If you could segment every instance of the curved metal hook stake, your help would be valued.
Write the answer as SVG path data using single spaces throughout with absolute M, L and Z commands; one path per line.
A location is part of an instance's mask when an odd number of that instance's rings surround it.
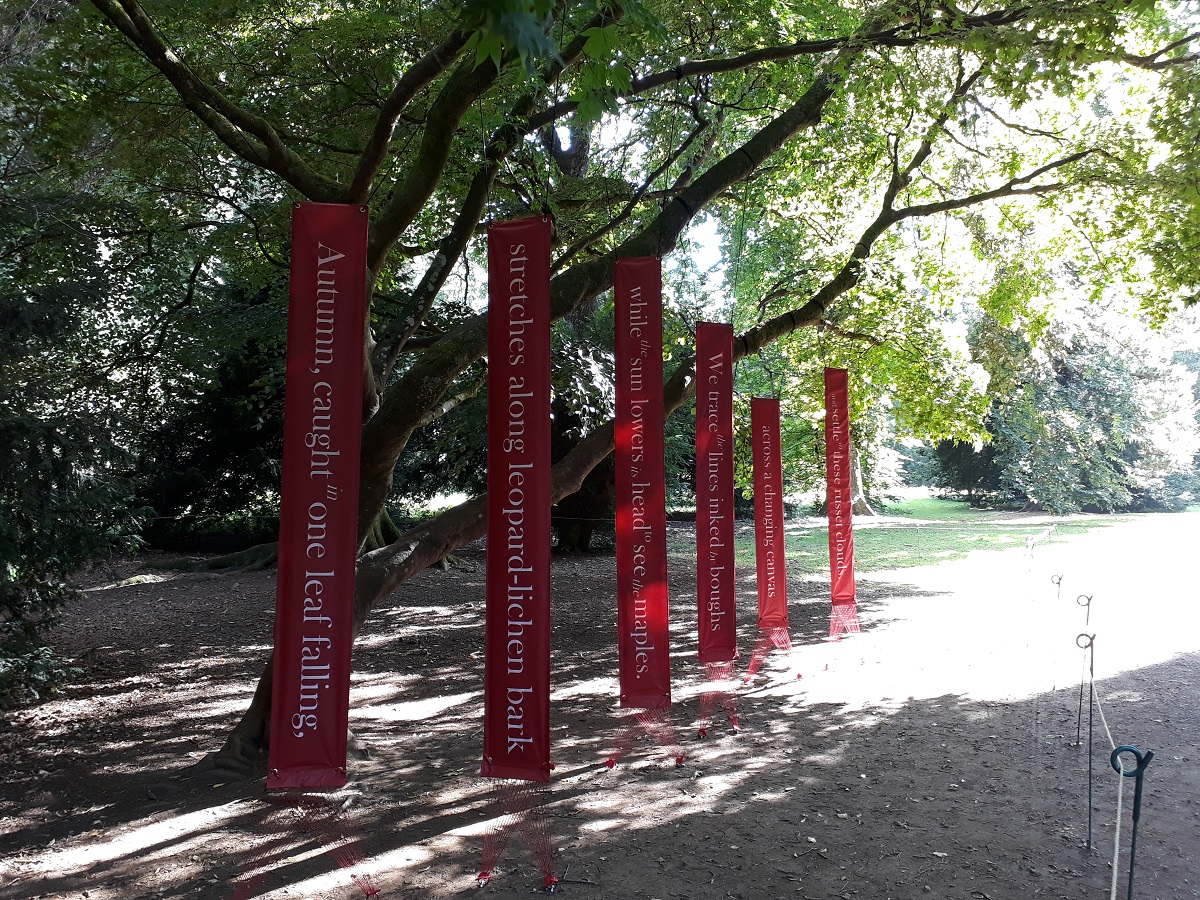
M 1123 745 L 1114 749 L 1110 756 L 1110 762 L 1114 770 L 1124 777 L 1134 777 L 1139 779 L 1139 790 L 1142 777 L 1146 768 L 1155 756 L 1154 750 L 1148 750 L 1143 754 L 1135 746 Z M 1120 755 L 1127 752 L 1132 753 L 1138 762 L 1134 769 L 1125 769 L 1120 759 Z M 1135 798 L 1135 819 L 1136 817 L 1137 802 Z
M 1076 604 L 1086 609 L 1085 610 L 1085 626 L 1086 628 L 1090 621 L 1090 605 L 1093 599 L 1092 595 L 1080 594 L 1076 599 Z
M 1135 777 L 1135 791 L 1132 815 L 1132 830 L 1131 834 L 1127 900 L 1133 900 L 1133 890 L 1138 832 L 1145 771 L 1155 754 L 1153 750 L 1148 750 L 1143 754 L 1135 746 L 1123 745 L 1114 749 L 1110 756 L 1110 764 L 1122 777 Z M 1132 753 L 1137 761 L 1137 765 L 1128 771 L 1124 768 L 1120 758 L 1122 753 Z
M 1089 715 L 1088 768 L 1088 816 L 1087 849 L 1091 849 L 1093 845 L 1092 838 L 1093 833 L 1092 820 L 1094 773 L 1094 711 L 1095 707 L 1094 662 L 1095 655 L 1094 642 L 1096 635 L 1084 633 L 1077 635 L 1076 646 L 1088 653 Z M 1081 673 L 1077 722 L 1076 747 L 1081 745 L 1082 707 L 1084 692 L 1084 681 Z

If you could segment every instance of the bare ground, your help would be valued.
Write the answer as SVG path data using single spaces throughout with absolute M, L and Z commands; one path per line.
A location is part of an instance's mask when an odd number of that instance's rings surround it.
M 1156 751 L 1145 780 L 1134 897 L 1200 898 L 1200 595 L 1194 579 L 1200 515 L 1132 517 L 1065 542 L 1042 542 L 1032 551 L 983 552 L 941 566 L 888 571 L 859 580 L 863 634 L 834 644 L 821 640 L 828 626 L 828 588 L 819 573 L 789 572 L 794 656 L 772 655 L 753 683 L 737 690 L 742 733 L 718 718 L 705 741 L 696 736 L 701 671 L 695 660 L 695 592 L 686 568 L 691 529 L 672 524 L 675 723 L 687 760 L 682 768 L 644 739 L 611 771 L 603 765 L 622 726 L 616 706 L 612 555 L 556 558 L 554 574 L 554 779 L 541 798 L 561 894 L 577 898 L 961 898 L 1095 898 L 1108 895 L 1118 784 L 1100 711 L 1117 741 Z M 14 712 L 0 725 L 0 749 L 9 774 L 0 793 L 0 898 L 348 898 L 364 895 L 349 875 L 368 875 L 383 897 L 525 896 L 542 890 L 539 869 L 519 835 L 512 840 L 489 886 L 476 887 L 484 834 L 495 822 L 489 783 L 478 777 L 481 719 L 483 550 L 472 546 L 445 572 L 432 570 L 403 588 L 376 617 L 357 647 L 351 724 L 366 750 L 351 760 L 352 783 L 332 799 L 363 860 L 355 870 L 340 866 L 329 829 L 304 828 L 297 809 L 267 799 L 261 783 L 206 785 L 190 768 L 214 748 L 247 701 L 270 640 L 274 585 L 272 572 L 224 576 L 161 575 L 127 561 L 93 577 L 86 600 L 69 610 L 55 641 L 87 674 L 58 695 Z M 1098 708 L 1093 718 L 1092 849 L 1088 849 L 1088 702 L 1076 742 L 1083 654 L 1074 645 L 1086 616 L 1095 639 Z M 740 570 L 743 669 L 754 641 L 753 569 Z M 1133 779 L 1126 779 L 1118 891 L 1125 897 Z M 1094 596 L 1090 612 L 1075 603 L 1080 593 Z

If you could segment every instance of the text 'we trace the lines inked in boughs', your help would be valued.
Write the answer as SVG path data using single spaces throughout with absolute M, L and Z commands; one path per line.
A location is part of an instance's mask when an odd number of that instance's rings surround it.
M 727 324 L 698 323 L 696 340 L 697 349 L 696 472 L 698 490 L 697 513 L 698 594 L 700 630 L 700 660 L 706 663 L 726 662 L 737 658 L 735 611 L 733 507 L 734 503 L 733 466 L 733 430 L 732 367 L 733 327 Z

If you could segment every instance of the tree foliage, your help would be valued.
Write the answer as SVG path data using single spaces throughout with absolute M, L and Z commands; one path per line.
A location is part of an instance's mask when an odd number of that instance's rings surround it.
M 976 346 L 990 348 L 992 363 L 1007 370 L 996 380 L 1006 388 L 993 399 L 987 422 L 989 442 L 981 448 L 949 441 L 938 446 L 937 485 L 965 494 L 970 501 L 1028 504 L 1056 513 L 1170 508 L 1183 502 L 1181 477 L 1194 474 L 1194 457 L 1200 444 L 1193 387 L 1196 375 L 1173 361 L 1172 349 L 1164 338 L 1093 308 L 1084 308 L 1048 329 L 1036 345 L 990 318 L 982 318 L 972 330 Z M 994 353 L 997 344 L 1006 346 L 1003 354 Z
M 0 395 L 0 565 L 0 704 L 48 691 L 67 670 L 44 645 L 42 635 L 51 626 L 62 603 L 75 595 L 65 581 L 83 565 L 133 541 L 140 514 L 130 506 L 132 486 L 127 473 L 118 417 L 80 355 L 89 342 L 84 333 L 98 315 L 106 280 L 96 245 L 71 226 L 70 217 L 85 218 L 92 210 L 77 207 L 68 192 L 39 190 L 15 176 L 4 180 L 0 205 Z M 20 164 L 9 155 L 10 173 L 20 171 Z
M 148 241 L 133 267 L 146 282 L 119 286 L 117 324 L 144 337 L 138 344 L 107 328 L 115 375 L 147 370 L 141 394 L 108 390 L 142 422 L 162 422 L 173 398 L 194 397 L 214 378 L 213 350 L 253 319 L 223 316 L 222 283 L 269 283 L 287 259 L 287 212 L 293 200 L 368 203 L 371 330 L 366 347 L 360 535 L 365 541 L 401 479 L 452 458 L 479 405 L 486 327 L 478 274 L 484 221 L 546 210 L 555 216 L 556 398 L 579 416 L 579 441 L 554 467 L 554 499 L 571 494 L 612 447 L 605 388 L 604 299 L 618 255 L 663 255 L 690 294 L 672 295 L 664 354 L 667 411 L 685 407 L 690 389 L 689 330 L 715 307 L 695 267 L 676 261 L 698 216 L 710 216 L 726 239 L 737 359 L 761 356 L 755 380 L 776 386 L 807 434 L 817 425 L 813 390 L 820 364 L 852 364 L 864 373 L 853 396 L 868 446 L 889 421 L 907 435 L 977 437 L 984 400 L 975 369 L 944 324 L 953 314 L 956 287 L 973 284 L 944 247 L 1005 241 L 1032 217 L 1071 223 L 1081 246 L 1137 245 L 1166 221 L 1137 200 L 1147 180 L 1158 179 L 1186 206 L 1188 184 L 1157 163 L 1189 152 L 1165 123 L 1185 117 L 1192 42 L 1178 16 L 1144 4 L 1083 0 L 978 7 L 749 2 L 686 5 L 640 0 L 304 3 L 93 0 L 76 8 L 51 4 L 35 49 L 5 74 L 11 128 L 28 156 L 93 197 L 126 205 L 131 226 L 104 233 L 106 252 L 123 254 Z M 478 496 L 360 558 L 356 623 L 396 585 L 484 530 Z M 1180 255 L 1162 251 L 1149 267 L 1079 267 L 1099 288 L 1153 281 L 1155 310 L 1166 310 L 1195 281 Z M 1127 74 L 1144 116 L 1082 114 L 1100 78 Z M 999 261 L 983 259 L 980 281 L 1004 285 L 985 298 L 997 316 L 1023 317 L 1023 276 L 1001 277 Z M 250 745 L 261 742 L 265 709 L 260 701 L 234 733 Z M 1117 221 L 1110 213 L 1123 202 L 1143 211 Z

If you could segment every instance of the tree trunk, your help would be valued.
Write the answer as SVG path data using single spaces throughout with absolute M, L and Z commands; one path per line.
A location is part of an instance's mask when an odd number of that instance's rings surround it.
M 356 638 L 372 609 L 400 585 L 458 548 L 486 534 L 486 495 L 469 500 L 414 528 L 389 545 L 366 553 L 358 560 L 354 605 L 353 634 Z M 272 661 L 268 659 L 249 707 L 228 736 L 222 749 L 202 763 L 202 769 L 213 770 L 213 777 L 260 777 L 265 774 L 273 670 Z M 611 452 L 613 445 L 613 427 L 611 421 L 589 434 L 552 469 L 552 503 L 577 491 L 586 475 Z M 684 393 L 672 410 L 686 398 Z
M 875 512 L 867 500 L 863 484 L 859 452 L 852 446 L 851 451 L 851 492 L 852 514 L 856 516 L 875 516 Z

